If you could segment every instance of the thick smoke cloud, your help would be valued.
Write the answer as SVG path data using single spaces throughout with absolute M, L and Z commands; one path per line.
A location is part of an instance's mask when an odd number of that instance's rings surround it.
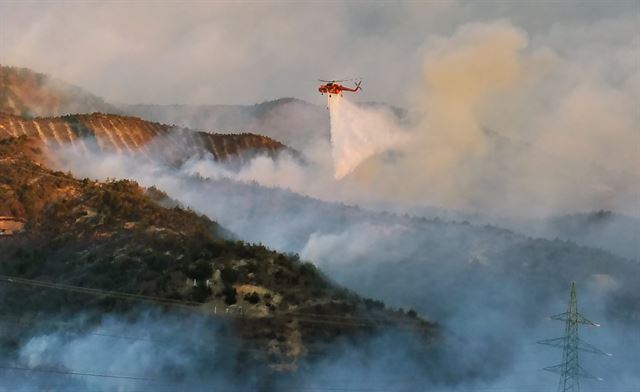
M 640 135 L 637 131 L 639 68 L 628 62 L 628 55 L 640 56 L 637 36 L 630 35 L 627 41 L 612 49 L 611 56 L 600 56 L 595 65 L 580 69 L 585 59 L 575 53 L 563 54 L 550 47 L 528 44 L 529 38 L 526 33 L 507 22 L 462 25 L 453 36 L 434 39 L 427 45 L 424 62 L 424 87 L 418 101 L 421 106 L 418 126 L 412 127 L 410 140 L 396 150 L 397 159 L 389 160 L 384 157 L 368 161 L 354 175 L 371 193 L 396 202 L 421 203 L 467 211 L 522 216 L 538 216 L 603 209 L 638 215 L 637 195 L 640 190 L 640 160 L 634 151 L 640 143 Z M 617 81 L 609 80 L 615 72 Z
M 455 27 L 466 23 L 508 18 L 542 41 L 571 48 L 577 40 L 594 48 L 600 47 L 598 41 L 606 34 L 614 44 L 620 43 L 615 31 L 621 27 L 632 30 L 639 11 L 635 1 L 598 2 L 594 1 L 527 2 L 449 1 L 395 3 L 331 2 L 309 4 L 216 2 L 183 4 L 172 2 L 130 4 L 118 3 L 23 2 L 5 1 L 0 4 L 0 63 L 29 67 L 41 72 L 46 72 L 87 89 L 113 103 L 188 103 L 195 104 L 232 103 L 247 104 L 287 96 L 292 96 L 320 103 L 316 93 L 316 79 L 364 77 L 367 95 L 364 99 L 406 105 L 406 91 L 420 82 L 421 50 L 426 38 L 432 34 L 451 35 Z M 593 39 L 593 28 L 600 24 L 606 31 Z
M 191 4 L 187 7 L 180 3 L 142 4 L 17 3 L 3 2 L 0 11 L 3 16 L 2 62 L 50 73 L 88 89 L 112 102 L 143 103 L 245 103 L 263 101 L 276 97 L 293 96 L 308 99 L 315 96 L 317 78 L 342 78 L 349 75 L 371 78 L 385 69 L 385 65 L 372 61 L 385 53 L 390 59 L 410 54 L 416 42 L 403 42 L 404 35 L 422 26 L 449 6 L 437 4 L 414 7 L 408 4 L 399 8 L 333 3 L 300 4 L 280 3 L 244 3 L 224 2 Z M 387 85 L 372 89 L 371 93 L 399 100 L 400 94 L 391 94 L 391 79 Z M 409 28 L 387 37 L 384 32 L 387 27 Z M 81 61 L 68 61 L 79 53 L 92 53 Z

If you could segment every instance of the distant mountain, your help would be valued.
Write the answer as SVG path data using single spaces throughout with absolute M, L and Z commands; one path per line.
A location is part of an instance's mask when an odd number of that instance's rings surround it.
M 523 218 L 492 216 L 486 215 L 480 213 L 468 214 L 452 211 L 422 208 L 414 211 L 417 215 L 427 217 L 440 217 L 446 220 L 468 221 L 478 225 L 493 225 L 509 229 L 527 236 L 552 240 L 556 239 L 573 242 L 579 245 L 600 248 L 621 257 L 635 260 L 640 262 L 640 218 L 609 211 L 596 211 L 561 215 L 544 218 Z
M 616 232 L 624 236 L 623 231 L 629 235 L 624 238 L 619 239 L 634 242 L 637 250 L 635 254 L 636 258 L 640 258 L 640 241 L 640 219 L 615 213 L 610 211 L 599 211 L 588 213 L 565 215 L 551 219 L 551 224 L 556 228 L 557 232 L 565 233 L 569 238 L 580 238 L 585 235 L 589 238 L 589 232 L 593 233 L 601 231 L 606 231 L 616 225 Z M 612 241 L 615 242 L 616 238 L 599 238 L 604 242 Z
M 101 112 L 115 113 L 119 110 L 112 105 L 107 103 L 102 99 L 80 88 L 44 74 L 38 73 L 26 68 L 0 66 L 0 112 L 24 117 L 45 116 L 58 116 L 67 114 Z
M 574 241 L 579 244 L 589 246 L 595 246 L 625 257 L 636 260 L 640 262 L 640 219 L 608 211 L 598 211 L 594 212 L 564 215 L 548 219 L 541 222 L 529 222 L 527 226 L 520 225 L 522 231 L 532 235 L 550 238 L 557 238 Z
M 78 151 L 85 152 L 94 147 L 87 144 L 95 144 L 100 151 L 139 155 L 152 159 L 162 158 L 174 162 L 182 161 L 192 157 L 210 154 L 217 160 L 222 161 L 246 162 L 256 154 L 266 154 L 273 157 L 286 148 L 283 144 L 267 137 L 248 133 L 227 135 L 193 131 L 169 125 L 145 121 L 138 118 L 109 114 L 96 113 L 48 118 L 39 118 L 31 119 L 0 113 L 0 139 L 23 136 L 38 138 L 46 147 L 70 147 Z

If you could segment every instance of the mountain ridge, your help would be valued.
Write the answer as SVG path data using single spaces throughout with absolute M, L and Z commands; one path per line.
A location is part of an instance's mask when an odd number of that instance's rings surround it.
M 272 157 L 285 150 L 292 151 L 280 142 L 267 137 L 250 133 L 234 134 L 218 134 L 199 131 L 194 131 L 165 124 L 150 122 L 135 117 L 100 113 L 68 115 L 57 117 L 24 118 L 8 114 L 0 113 L 0 139 L 23 136 L 38 138 L 45 147 L 54 148 L 69 147 L 87 154 L 94 144 L 100 152 L 139 154 L 149 159 L 153 159 L 158 156 L 174 161 L 186 160 L 192 156 L 203 156 L 209 154 L 216 160 L 221 161 L 234 160 L 244 164 L 257 154 L 265 154 Z

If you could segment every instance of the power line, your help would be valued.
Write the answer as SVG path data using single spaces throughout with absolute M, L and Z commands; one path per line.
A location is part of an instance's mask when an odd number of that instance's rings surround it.
M 424 325 L 417 326 L 418 321 L 411 323 L 375 317 L 327 315 L 314 313 L 296 313 L 290 312 L 279 315 L 269 315 L 273 318 L 280 318 L 293 317 L 302 322 L 316 323 L 340 325 L 358 327 L 366 327 L 381 326 L 401 328 L 405 325 L 410 326 L 411 330 L 433 328 Z M 58 283 L 40 281 L 16 277 L 4 276 L 0 275 L 0 279 L 3 279 L 12 283 L 18 283 L 85 293 L 98 294 L 115 298 L 124 299 L 135 299 L 165 305 L 185 306 L 190 308 L 197 307 L 204 305 L 203 303 L 142 295 L 128 293 L 75 286 Z M 19 169 L 45 176 L 76 183 L 82 183 L 82 181 L 62 173 L 55 172 L 51 173 L 41 170 L 38 171 L 30 168 L 18 167 Z M 236 316 L 231 313 L 224 316 Z M 112 192 L 124 194 L 123 192 L 114 191 Z M 339 322 L 344 319 L 348 322 Z
M 196 306 L 201 306 L 204 304 L 198 302 L 172 299 L 168 298 L 158 297 L 107 290 L 90 288 L 65 284 L 61 283 L 56 283 L 43 281 L 10 276 L 0 275 L 0 281 L 55 289 L 110 297 L 122 299 L 131 299 L 165 305 L 170 305 L 186 307 L 192 309 Z
M 140 381 L 158 383 L 165 386 L 173 385 L 173 388 L 179 384 L 170 382 L 170 381 L 144 376 L 120 375 L 106 373 L 90 372 L 63 368 L 65 369 L 51 367 L 47 368 L 39 367 L 38 368 L 14 365 L 0 365 L 0 369 L 11 371 L 36 372 L 54 374 L 64 376 L 78 376 L 116 379 L 132 381 Z M 313 391 L 346 391 L 344 392 L 385 391 L 389 389 L 376 386 L 365 387 L 317 386 L 311 386 L 293 387 L 279 386 L 277 390 Z M 395 382 L 388 385 L 399 386 L 415 385 L 417 383 L 399 383 Z M 274 377 L 266 377 L 272 379 Z
M 34 323 L 39 324 L 59 325 L 65 327 L 65 333 L 68 333 L 80 335 L 89 335 L 102 337 L 136 341 L 146 341 L 153 342 L 166 343 L 169 341 L 142 337 L 138 337 L 113 334 L 96 332 L 92 332 L 76 330 L 70 330 L 74 327 L 68 325 L 71 323 L 32 319 L 28 320 L 13 320 L 9 317 L 4 316 L 0 316 L 0 322 L 8 323 L 18 325 L 33 325 Z
M 414 381 L 412 382 L 405 379 L 397 379 L 377 380 L 367 379 L 368 382 L 382 383 L 382 385 L 358 386 L 349 387 L 337 385 L 333 386 L 311 385 L 305 385 L 303 382 L 300 387 L 278 386 L 278 390 L 297 391 L 334 391 L 357 392 L 367 391 L 371 392 L 395 390 L 399 387 L 417 386 L 427 380 Z M 35 368 L 15 365 L 7 366 L 0 365 L 0 369 L 30 372 L 40 372 L 64 375 L 71 375 L 119 379 L 137 381 L 146 381 L 162 383 L 168 387 L 171 381 L 158 379 L 145 376 L 121 375 L 112 374 L 101 372 L 90 372 L 71 369 L 47 368 Z M 530 392 L 539 392 L 539 389 L 531 387 L 493 387 L 491 388 L 475 388 L 467 389 L 455 388 L 459 392 L 495 392 L 499 391 Z M 267 376 L 265 379 L 278 380 L 277 376 Z M 618 390 L 618 392 L 635 392 L 635 390 Z M 131 337 L 123 337 L 139 340 L 148 340 L 145 338 L 140 339 Z M 354 384 L 353 379 L 349 379 L 349 384 Z M 597 388 L 593 390 L 600 390 L 605 391 L 605 388 Z M 411 388 L 412 391 L 421 390 L 418 388 Z M 337 380 L 333 379 L 331 381 L 335 382 Z M 178 385 L 174 384 L 173 388 Z
M 203 310 L 204 303 L 166 298 L 108 290 L 98 289 L 59 283 L 50 282 L 4 275 L 0 275 L 0 282 L 33 286 L 75 292 L 99 296 L 103 296 L 126 300 L 133 300 L 163 305 L 176 306 L 186 308 L 192 310 L 196 309 Z M 340 316 L 324 315 L 309 313 L 296 313 L 290 312 L 288 313 L 269 315 L 270 318 L 292 320 L 309 323 L 314 323 L 365 328 L 384 327 L 404 328 L 412 330 L 424 329 L 416 325 L 418 321 L 409 323 L 390 320 L 383 323 L 380 319 L 355 316 Z M 238 318 L 242 318 L 246 317 L 244 314 L 240 315 L 232 313 L 222 313 L 215 316 Z
M 128 336 L 109 333 L 91 332 L 87 331 L 71 330 L 73 327 L 66 326 L 70 323 L 67 323 L 41 320 L 19 321 L 14 321 L 4 316 L 0 316 L 1 322 L 19 325 L 31 325 L 34 323 L 60 325 L 66 325 L 65 333 L 85 336 L 88 335 L 106 338 L 127 340 L 134 341 L 144 341 L 153 343 L 168 344 L 174 342 L 168 340 L 143 337 Z M 240 341 L 248 342 L 253 340 L 258 341 L 262 339 L 252 339 L 241 337 L 236 338 L 220 336 L 214 336 L 215 344 L 231 347 L 237 352 L 248 352 L 271 355 L 276 354 L 268 349 L 255 347 L 251 348 L 247 347 L 238 347 L 237 342 Z M 317 357 L 328 357 L 328 354 L 317 352 L 308 352 L 304 356 Z
M 51 368 L 40 368 L 26 367 L 13 365 L 9 366 L 5 365 L 0 365 L 0 369 L 33 372 L 50 373 L 64 375 L 72 375 L 104 378 L 121 379 L 135 381 L 157 381 L 157 379 L 147 377 L 123 375 L 119 375 L 104 373 L 92 373 L 80 371 Z
M 42 368 L 36 368 L 11 365 L 12 366 L 0 365 L 0 369 L 12 371 L 39 372 L 61 375 L 93 377 L 115 379 L 152 382 L 158 386 L 162 386 L 176 388 L 178 384 L 159 379 L 141 376 L 118 375 L 106 373 L 100 373 L 88 372 L 70 369 Z M 385 384 L 388 386 L 353 387 L 309 385 L 295 386 L 290 387 L 286 386 L 278 386 L 278 390 L 299 392 L 306 391 L 310 392 L 317 391 L 371 392 L 378 392 L 395 390 L 399 387 L 415 386 L 418 382 L 393 382 Z M 511 392 L 540 392 L 540 388 L 530 387 L 481 387 L 479 388 L 455 388 L 456 392 L 494 392 L 498 391 Z M 636 389 L 625 389 L 615 391 L 619 392 L 636 392 Z M 427 391 L 426 389 L 412 388 L 412 391 L 424 390 Z M 595 390 L 609 391 L 602 388 L 596 388 Z M 255 391 L 260 391 L 263 389 L 258 389 Z

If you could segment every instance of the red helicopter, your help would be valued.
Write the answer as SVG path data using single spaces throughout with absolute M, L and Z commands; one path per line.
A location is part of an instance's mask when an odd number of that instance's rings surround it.
M 363 89 L 360 87 L 361 81 L 355 82 L 355 88 L 351 88 L 345 87 L 338 82 L 343 82 L 353 80 L 352 78 L 348 80 L 330 80 L 332 81 L 324 80 L 318 80 L 326 84 L 321 85 L 318 89 L 321 95 L 328 94 L 330 99 L 332 95 L 338 95 L 342 96 L 342 91 L 356 92 Z

